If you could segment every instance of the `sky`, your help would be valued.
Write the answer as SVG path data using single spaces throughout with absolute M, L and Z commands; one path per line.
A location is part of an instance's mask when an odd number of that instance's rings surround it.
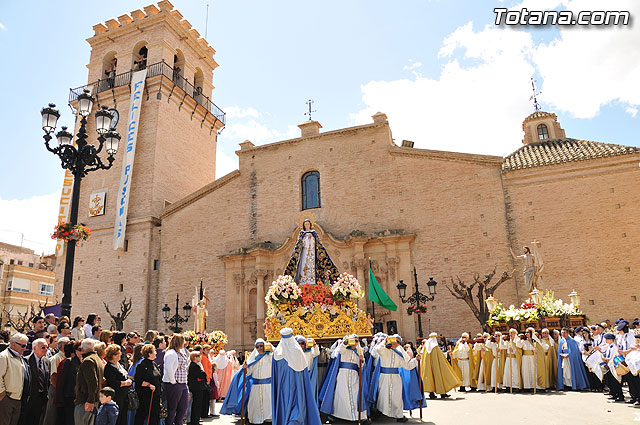
M 379 111 L 387 114 L 396 143 L 408 138 L 419 148 L 505 156 L 522 146 L 522 120 L 533 111 L 530 78 L 534 78 L 541 94 L 537 97 L 544 111 L 555 112 L 568 137 L 640 147 L 640 24 L 640 0 L 527 0 L 523 1 L 431 0 L 384 1 L 374 0 L 305 1 L 171 0 L 173 4 L 200 33 L 217 50 L 212 100 L 227 113 L 227 125 L 218 138 L 216 178 L 237 168 L 237 144 L 247 139 L 258 145 L 299 136 L 297 125 L 307 120 L 305 101 L 313 98 L 313 117 L 327 131 L 371 122 L 371 115 Z M 74 0 L 17 2 L 4 0 L 0 5 L 0 52 L 2 59 L 0 86 L 0 241 L 26 246 L 41 254 L 53 252 L 55 243 L 49 238 L 56 221 L 63 174 L 59 161 L 43 147 L 39 110 L 49 102 L 57 103 L 62 114 L 59 125 L 73 123 L 67 102 L 69 89 L 86 84 L 90 50 L 86 39 L 93 35 L 92 26 L 152 3 L 148 0 L 112 0 L 104 3 Z M 494 7 L 535 10 L 621 10 L 631 12 L 630 26 L 587 27 L 496 27 Z

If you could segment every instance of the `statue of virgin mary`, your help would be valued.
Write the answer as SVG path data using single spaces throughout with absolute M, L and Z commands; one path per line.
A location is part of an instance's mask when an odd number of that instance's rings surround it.
M 292 276 L 298 285 L 311 284 L 316 284 L 319 279 L 323 281 L 328 277 L 332 283 L 338 278 L 339 273 L 322 244 L 318 236 L 316 231 L 312 229 L 312 222 L 305 218 L 291 257 L 285 269 L 284 274 Z

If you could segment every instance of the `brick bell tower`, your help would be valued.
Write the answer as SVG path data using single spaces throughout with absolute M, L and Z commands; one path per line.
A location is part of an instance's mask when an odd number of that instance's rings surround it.
M 165 301 L 157 298 L 160 268 L 160 213 L 166 207 L 214 180 L 217 134 L 225 125 L 225 114 L 211 100 L 213 71 L 218 65 L 213 58 L 215 51 L 169 1 L 165 0 L 93 26 L 94 35 L 87 40 L 92 48 L 88 67 L 88 85 L 70 90 L 70 104 L 77 108 L 77 96 L 87 87 L 96 99 L 92 114 L 102 105 L 119 110 L 119 120 L 116 129 L 122 137 L 113 167 L 109 170 L 90 173 L 82 180 L 78 220 L 93 230 L 92 237 L 76 250 L 72 294 L 72 316 L 99 313 L 104 330 L 110 327 L 110 318 L 103 301 L 115 315 L 123 298 L 132 299 L 132 310 L 124 325 L 125 330 L 165 327 L 157 322 L 158 312 Z M 131 176 L 127 220 L 123 247 L 114 249 L 114 232 L 119 188 L 127 146 L 132 74 L 144 67 L 147 71 L 141 102 L 133 167 Z M 97 195 L 105 199 L 103 213 L 96 216 L 93 201 Z M 56 274 L 57 287 L 62 287 L 64 262 L 59 259 Z M 87 131 L 95 141 L 95 120 L 92 115 L 88 120 Z M 189 290 L 180 303 L 191 301 Z

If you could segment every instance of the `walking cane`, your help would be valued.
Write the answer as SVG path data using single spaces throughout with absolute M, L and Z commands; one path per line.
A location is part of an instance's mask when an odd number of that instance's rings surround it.
M 357 407 L 358 415 L 358 425 L 362 424 L 361 423 L 361 407 L 362 399 L 361 401 L 362 393 L 362 378 L 361 380 L 362 371 L 361 373 L 362 367 L 362 360 L 363 359 L 359 358 L 359 368 L 358 372 L 359 382 L 358 403 Z
M 534 395 L 536 394 L 537 384 L 537 350 L 535 345 L 535 341 L 533 341 L 534 355 L 534 392 L 533 390 Z M 532 334 L 532 338 L 533 340 L 533 336 Z
M 243 375 L 242 394 L 241 415 L 241 425 L 244 425 L 245 410 L 245 393 L 246 383 L 247 369 L 243 369 Z M 246 363 L 246 356 L 245 354 L 245 365 Z
M 149 408 L 148 416 L 146 424 L 148 425 L 150 421 L 150 415 L 151 409 L 153 402 L 153 395 L 155 388 L 152 390 L 151 391 L 151 395 L 150 399 Z
M 510 356 L 509 350 L 507 348 L 507 359 L 509 363 L 510 375 L 510 394 L 512 394 L 513 387 L 512 384 L 512 378 L 513 370 L 512 372 L 513 366 L 512 359 Z M 512 347 L 511 342 L 509 342 L 509 346 Z
M 420 361 L 417 361 L 418 376 L 420 387 L 421 394 L 420 403 L 420 422 L 422 422 L 423 418 L 423 401 L 424 395 L 423 382 L 421 376 L 420 365 Z

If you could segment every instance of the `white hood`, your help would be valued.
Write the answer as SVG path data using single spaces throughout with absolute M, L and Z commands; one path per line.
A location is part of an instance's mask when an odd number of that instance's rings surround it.
M 274 360 L 278 361 L 283 359 L 287 361 L 288 364 L 294 371 L 299 372 L 307 368 L 307 363 L 302 349 L 293 337 L 292 328 L 284 328 L 280 331 L 281 335 L 281 340 L 274 352 Z

